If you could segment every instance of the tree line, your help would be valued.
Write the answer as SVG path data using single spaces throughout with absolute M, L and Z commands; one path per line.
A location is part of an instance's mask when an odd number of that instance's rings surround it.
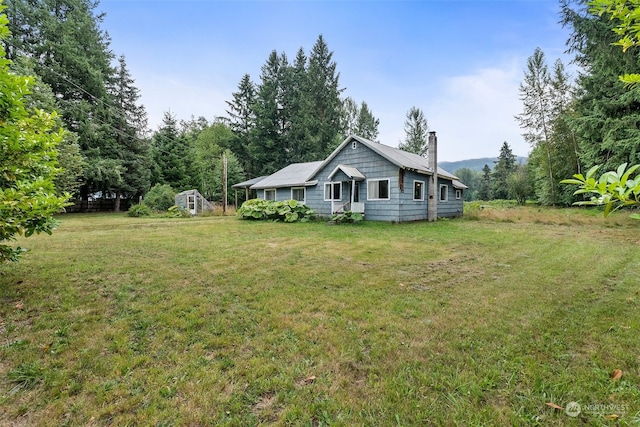
M 258 176 L 270 174 L 291 163 L 323 160 L 345 137 L 352 133 L 376 141 L 379 122 L 365 101 L 359 102 L 345 95 L 333 55 L 321 34 L 307 55 L 301 47 L 291 62 L 284 53 L 272 51 L 263 65 L 258 81 L 254 82 L 248 74 L 243 76 L 227 104 L 226 115 L 210 119 L 202 117 L 179 120 L 169 111 L 165 112 L 162 122 L 156 131 L 149 132 L 146 110 L 140 102 L 140 93 L 122 55 L 118 56 L 111 50 L 109 36 L 101 27 L 105 15 L 97 11 L 98 3 L 92 0 L 6 0 L 10 34 L 4 41 L 7 57 L 12 63 L 12 71 L 21 75 L 32 75 L 37 79 L 28 102 L 31 107 L 59 113 L 58 125 L 65 129 L 64 138 L 58 148 L 58 161 L 63 171 L 56 178 L 57 189 L 85 202 L 92 196 L 107 195 L 115 198 L 117 211 L 121 199 L 137 199 L 155 185 L 166 185 L 176 191 L 197 188 L 210 200 L 218 201 L 222 192 L 222 155 L 226 155 L 228 166 L 228 185 Z M 420 152 L 420 137 L 426 142 L 427 124 L 423 114 L 416 106 L 408 114 L 408 144 L 416 144 Z

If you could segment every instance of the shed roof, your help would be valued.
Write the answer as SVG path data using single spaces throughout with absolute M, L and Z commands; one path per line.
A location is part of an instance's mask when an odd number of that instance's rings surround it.
M 316 162 L 298 163 L 291 164 L 258 182 L 250 187 L 252 189 L 261 189 L 298 186 L 308 186 L 317 184 L 317 181 L 310 181 L 319 165 L 323 163 L 322 161 L 314 161 Z
M 237 189 L 250 187 L 266 178 L 268 176 L 260 176 L 255 178 L 235 184 L 231 187 Z

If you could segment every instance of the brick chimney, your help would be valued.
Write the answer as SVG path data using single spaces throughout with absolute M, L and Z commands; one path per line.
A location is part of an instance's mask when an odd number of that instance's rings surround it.
M 434 221 L 438 218 L 437 214 L 438 194 L 439 190 L 437 174 L 437 139 L 435 131 L 430 131 L 428 137 L 428 166 L 432 173 L 431 179 L 429 181 L 428 186 L 427 221 Z

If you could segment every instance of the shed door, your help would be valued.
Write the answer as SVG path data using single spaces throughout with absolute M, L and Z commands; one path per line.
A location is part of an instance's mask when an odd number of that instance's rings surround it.
M 196 215 L 197 212 L 196 207 L 196 200 L 195 195 L 187 195 L 187 208 L 192 215 Z

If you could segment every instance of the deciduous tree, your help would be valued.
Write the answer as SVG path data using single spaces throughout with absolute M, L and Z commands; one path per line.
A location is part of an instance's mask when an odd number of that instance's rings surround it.
M 30 236 L 35 233 L 45 232 L 50 234 L 55 225 L 53 215 L 63 208 L 69 195 L 58 195 L 54 186 L 54 178 L 57 172 L 57 147 L 64 137 L 62 129 L 55 130 L 55 113 L 48 113 L 42 110 L 27 111 L 24 97 L 29 91 L 33 80 L 28 77 L 16 75 L 10 72 L 4 48 L 0 45 L 0 120 L 2 124 L 0 128 L 0 199 L 0 262 L 16 261 L 23 249 L 7 244 L 18 235 Z M 5 14 L 0 14 L 0 39 L 5 39 L 10 35 L 7 28 L 8 20 Z M 0 11 L 6 7 L 0 3 Z

